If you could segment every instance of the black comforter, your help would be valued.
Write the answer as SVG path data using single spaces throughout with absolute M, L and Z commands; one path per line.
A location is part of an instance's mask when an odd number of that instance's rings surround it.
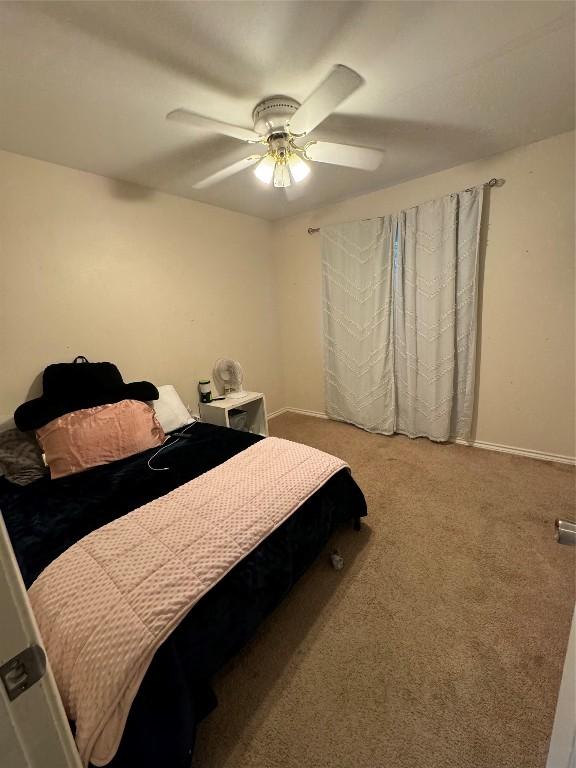
M 197 723 L 216 705 L 209 678 L 246 643 L 263 619 L 281 600 L 315 558 L 339 523 L 366 515 L 364 496 L 346 469 L 333 477 L 284 523 L 220 581 L 192 610 L 157 652 L 134 701 L 118 753 L 110 764 L 110 768 L 157 768 L 189 768 Z M 158 471 L 149 470 L 148 462 L 154 451 L 58 480 L 44 479 L 22 488 L 3 481 L 0 485 L 0 506 L 26 586 L 30 585 L 44 567 L 82 536 L 211 469 L 262 438 L 253 435 L 199 423 L 190 428 L 188 437 L 169 446 L 151 463 Z

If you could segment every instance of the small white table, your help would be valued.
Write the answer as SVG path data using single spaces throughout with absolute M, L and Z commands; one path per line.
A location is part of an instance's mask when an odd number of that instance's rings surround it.
M 266 407 L 264 394 L 256 392 L 246 392 L 242 398 L 234 398 L 228 397 L 223 400 L 219 400 L 208 403 L 199 403 L 199 412 L 201 421 L 219 426 L 230 427 L 229 412 L 235 409 L 239 409 L 245 412 L 247 416 L 247 426 L 250 433 L 268 436 L 268 429 Z

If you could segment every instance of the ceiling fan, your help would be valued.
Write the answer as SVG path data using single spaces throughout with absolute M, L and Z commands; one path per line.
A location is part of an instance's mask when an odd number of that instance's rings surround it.
M 181 108 L 168 113 L 167 119 L 228 136 L 253 144 L 267 145 L 266 153 L 254 153 L 215 172 L 193 185 L 197 189 L 209 187 L 257 163 L 254 173 L 262 182 L 281 188 L 286 188 L 305 179 L 310 172 L 309 161 L 332 164 L 368 171 L 376 170 L 382 159 L 382 153 L 377 150 L 343 144 L 321 141 L 309 141 L 300 146 L 299 142 L 322 122 L 349 96 L 365 83 L 364 79 L 352 69 L 340 64 L 335 66 L 329 74 L 302 104 L 290 97 L 278 96 L 267 98 L 258 103 L 253 111 L 254 128 L 250 129 L 211 119 Z

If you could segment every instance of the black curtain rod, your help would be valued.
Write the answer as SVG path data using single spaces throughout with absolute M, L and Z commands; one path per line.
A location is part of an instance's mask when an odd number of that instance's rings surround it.
M 505 182 L 505 180 L 500 178 L 492 178 L 487 182 L 485 182 L 485 186 L 492 187 L 498 187 L 502 186 Z M 314 234 L 320 231 L 321 227 L 309 227 L 307 230 L 308 234 Z M 469 190 L 464 190 L 467 191 Z

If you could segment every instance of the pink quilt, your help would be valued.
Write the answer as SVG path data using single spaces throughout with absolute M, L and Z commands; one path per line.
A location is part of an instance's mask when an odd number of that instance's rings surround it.
M 277 438 L 267 438 L 199 477 L 95 531 L 77 542 L 47 567 L 29 589 L 29 596 L 68 717 L 76 721 L 76 741 L 83 764 L 106 765 L 116 753 L 132 702 L 156 650 L 198 600 L 332 476 L 346 465 L 342 460 L 312 448 Z

